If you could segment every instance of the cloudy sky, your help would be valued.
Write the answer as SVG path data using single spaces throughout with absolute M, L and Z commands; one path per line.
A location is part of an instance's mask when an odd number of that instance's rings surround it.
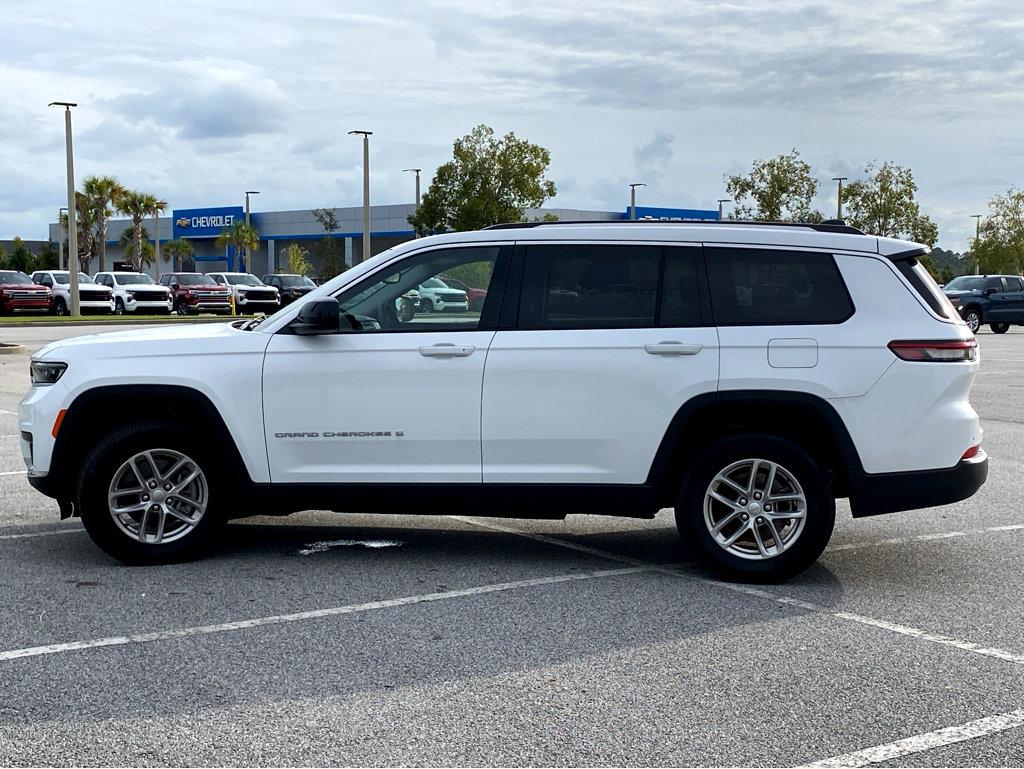
M 893 160 L 913 168 L 923 207 L 940 225 L 939 245 L 962 250 L 974 228 L 969 215 L 982 212 L 990 196 L 1024 184 L 1024 13 L 1021 0 L 872 0 L 809 2 L 797 0 L 504 2 L 419 0 L 191 2 L 4 0 L 0 71 L 0 237 L 42 238 L 65 198 L 63 120 L 50 100 L 75 101 L 76 175 L 113 174 L 126 184 L 158 194 L 175 207 L 240 204 L 245 189 L 260 189 L 256 211 L 360 204 L 362 150 L 348 129 L 371 129 L 372 202 L 411 202 L 413 179 L 402 168 L 421 165 L 429 174 L 450 156 L 451 141 L 481 122 L 549 147 L 559 206 L 625 210 L 629 181 L 646 182 L 641 204 L 711 208 L 724 193 L 723 174 L 748 170 L 753 160 L 798 148 L 821 180 L 819 208 L 835 210 L 834 175 L 856 177 L 870 160 Z

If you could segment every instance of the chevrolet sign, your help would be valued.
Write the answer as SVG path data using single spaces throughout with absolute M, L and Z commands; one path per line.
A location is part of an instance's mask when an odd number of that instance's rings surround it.
M 174 210 L 172 215 L 173 225 L 173 237 L 177 239 L 181 237 L 193 238 L 216 237 L 225 228 L 232 226 L 235 220 L 244 218 L 244 212 L 241 206 L 229 207 Z

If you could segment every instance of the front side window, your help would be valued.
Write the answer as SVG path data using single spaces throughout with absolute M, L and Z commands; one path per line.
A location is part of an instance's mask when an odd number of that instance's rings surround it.
M 986 280 L 985 289 L 990 291 L 1001 292 L 1003 291 L 1003 284 L 1001 278 L 990 278 Z
M 706 254 L 712 304 L 716 322 L 720 325 L 786 325 L 839 323 L 850 317 L 855 310 L 834 259 L 830 254 L 799 251 L 737 248 L 706 247 Z
M 489 291 L 499 251 L 497 246 L 441 249 L 410 257 L 382 270 L 337 295 L 342 329 L 359 332 L 385 332 L 474 331 L 480 328 L 481 318 L 500 297 Z M 450 275 L 484 294 L 479 301 L 470 303 L 467 291 L 450 286 L 437 276 Z
M 655 325 L 659 273 L 662 249 L 657 246 L 621 245 L 559 244 L 530 246 L 526 248 L 518 325 L 521 329 L 586 329 L 648 327 Z

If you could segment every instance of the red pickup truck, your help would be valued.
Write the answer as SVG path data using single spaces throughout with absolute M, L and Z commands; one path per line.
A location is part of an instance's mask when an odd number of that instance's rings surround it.
M 0 314 L 29 311 L 49 312 L 50 307 L 51 291 L 43 285 L 36 284 L 29 276 L 22 272 L 11 270 L 0 270 Z

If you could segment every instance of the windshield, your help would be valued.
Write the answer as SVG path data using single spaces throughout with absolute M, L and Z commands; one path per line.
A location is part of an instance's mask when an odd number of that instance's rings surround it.
M 63 273 L 55 272 L 53 275 L 53 279 L 56 284 L 64 285 L 70 283 L 70 273 L 65 272 Z M 83 283 L 90 284 L 94 283 L 93 279 L 85 273 L 79 273 L 79 284 Z
M 32 284 L 34 283 L 30 277 L 24 273 L 16 271 L 14 272 L 0 272 L 0 284 Z
M 149 275 L 134 273 L 116 273 L 114 277 L 116 282 L 120 285 L 155 285 L 153 280 Z
M 315 283 L 309 278 L 304 276 L 290 275 L 279 276 L 279 278 L 284 287 L 306 287 L 315 288 Z
M 440 289 L 449 288 L 449 286 L 441 280 L 435 277 L 432 277 L 423 282 L 420 286 L 426 288 L 433 288 Z
M 213 286 L 217 285 L 213 279 L 207 275 L 191 274 L 178 275 L 176 281 L 179 285 L 194 286 Z
M 961 276 L 951 281 L 944 286 L 944 290 L 957 290 L 961 291 L 978 290 L 983 289 L 986 278 L 982 276 Z
M 232 285 L 259 286 L 265 285 L 260 280 L 253 275 L 249 274 L 227 274 L 226 277 L 227 281 Z

